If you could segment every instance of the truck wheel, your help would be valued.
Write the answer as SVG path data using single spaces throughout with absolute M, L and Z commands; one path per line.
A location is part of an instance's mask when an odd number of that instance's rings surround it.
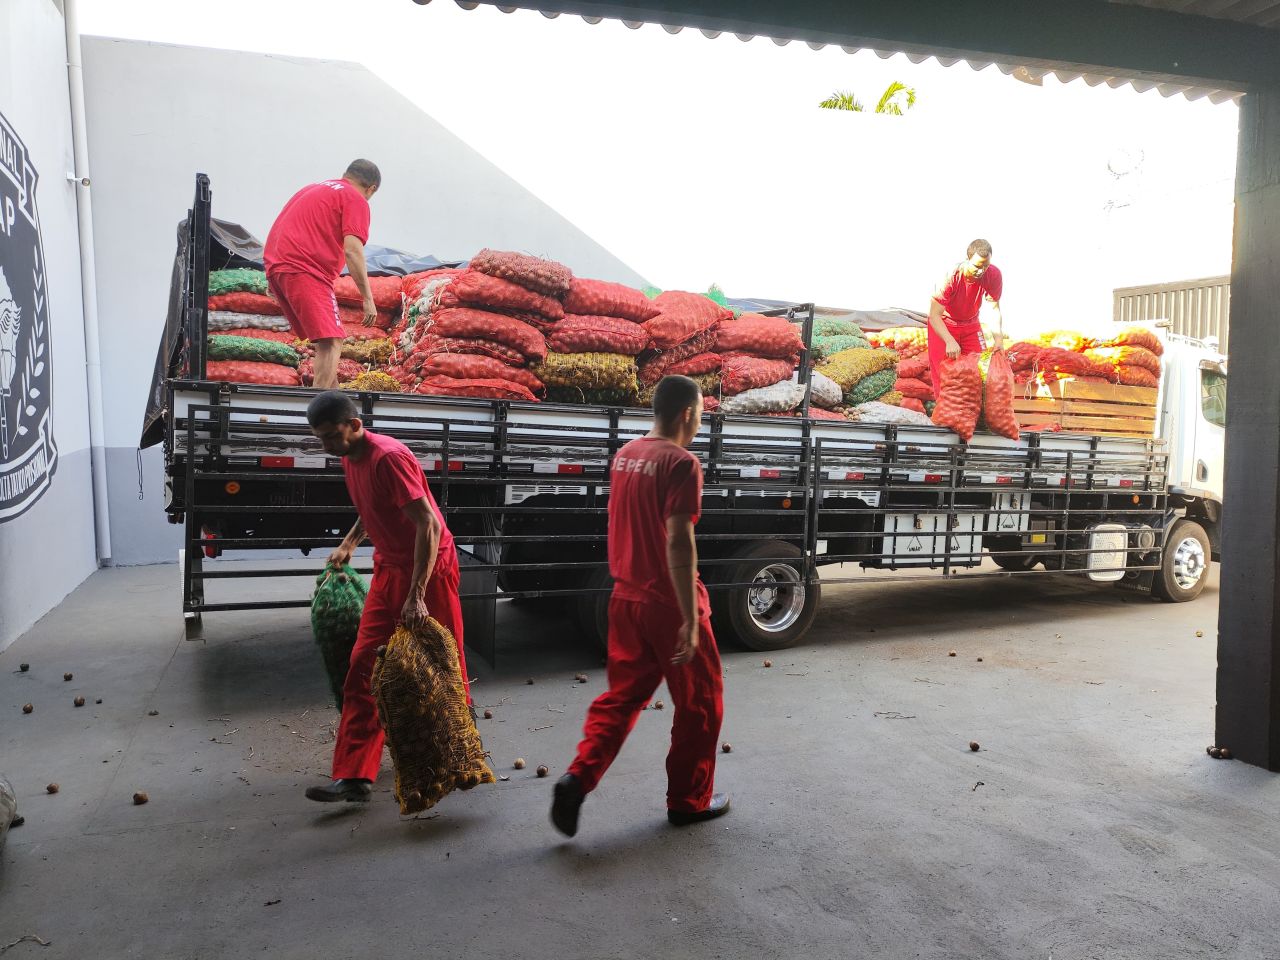
M 608 613 L 610 596 L 609 592 L 592 592 L 573 598 L 573 616 L 581 636 L 603 653 L 607 653 L 608 641 Z M 603 567 L 588 574 L 583 585 L 585 589 L 607 591 L 613 585 L 607 567 Z
M 1211 545 L 1207 534 L 1201 525 L 1193 521 L 1183 519 L 1175 523 L 1166 542 L 1160 569 L 1155 574 L 1152 591 L 1156 597 L 1167 602 L 1187 602 L 1198 597 L 1207 582 L 1211 560 Z
M 794 565 L 780 558 L 800 560 L 802 553 L 796 546 L 780 541 L 764 541 L 745 546 L 732 555 L 738 562 L 720 567 L 720 582 L 752 584 L 712 593 L 714 624 L 718 635 L 728 634 L 751 650 L 770 650 L 791 647 L 806 633 L 815 618 L 820 600 L 820 586 L 806 584 L 798 563 Z
M 997 556 L 991 558 L 997 566 L 1004 570 L 1013 572 L 1022 571 L 1028 571 L 1034 568 L 1040 561 L 1037 556 L 1030 554 L 1016 556 Z

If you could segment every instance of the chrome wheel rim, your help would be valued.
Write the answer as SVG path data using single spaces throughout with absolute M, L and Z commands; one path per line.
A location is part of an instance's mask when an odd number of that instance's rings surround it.
M 748 611 L 754 624 L 763 631 L 769 633 L 780 633 L 790 628 L 800 619 L 805 603 L 805 587 L 798 572 L 791 566 L 781 562 L 763 567 L 755 576 L 747 594 Z
M 1196 537 L 1186 537 L 1179 542 L 1174 551 L 1172 566 L 1173 577 L 1180 589 L 1187 590 L 1193 589 L 1201 580 L 1207 568 L 1205 549 Z

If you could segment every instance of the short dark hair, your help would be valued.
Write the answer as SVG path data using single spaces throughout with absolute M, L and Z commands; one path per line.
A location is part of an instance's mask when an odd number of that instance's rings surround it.
M 381 183 L 381 174 L 379 168 L 371 161 L 364 159 L 356 159 L 351 162 L 345 172 L 344 177 L 352 180 L 367 188 L 379 188 Z
M 359 412 L 355 404 L 347 394 L 337 390 L 321 392 L 308 403 L 307 414 L 308 423 L 314 428 L 326 424 L 337 425 L 359 417 Z
M 972 241 L 967 248 L 966 255 L 967 258 L 972 258 L 975 253 L 989 260 L 992 255 L 992 247 L 989 241 L 980 238 Z
M 662 378 L 654 392 L 652 403 L 655 419 L 664 424 L 672 423 L 687 409 L 691 408 L 698 402 L 701 392 L 699 385 L 689 377 L 678 375 L 670 375 Z

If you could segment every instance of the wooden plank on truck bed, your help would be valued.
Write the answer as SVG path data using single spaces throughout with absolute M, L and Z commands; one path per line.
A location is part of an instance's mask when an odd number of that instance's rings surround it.
M 1062 418 L 1063 431 L 1091 433 L 1119 433 L 1130 436 L 1151 436 L 1154 431 L 1154 420 L 1137 419 L 1120 416 L 1116 417 L 1107 417 L 1067 415 Z
M 1133 404 L 1146 404 L 1154 406 L 1157 401 L 1158 393 L 1157 388 L 1081 382 L 1073 380 L 1063 380 L 1046 386 L 1043 390 L 1047 390 L 1051 396 L 1061 399 L 1065 399 Z
M 1155 419 L 1155 404 L 1141 404 L 1115 403 L 1095 401 L 1065 400 L 1059 402 L 1063 413 L 1070 414 L 1111 416 L 1127 416 L 1142 419 Z

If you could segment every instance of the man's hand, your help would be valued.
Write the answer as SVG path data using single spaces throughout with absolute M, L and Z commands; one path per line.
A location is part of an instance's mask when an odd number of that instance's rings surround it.
M 377 310 L 376 305 L 372 297 L 367 297 L 363 299 L 363 325 L 367 327 L 373 326 L 377 318 Z
M 689 663 L 693 657 L 698 645 L 699 630 L 697 622 L 685 621 L 680 628 L 674 654 L 670 662 L 675 665 L 683 665 Z
M 415 590 L 411 590 L 402 609 L 400 620 L 411 632 L 418 632 L 424 627 L 429 616 L 429 612 L 424 599 Z
M 961 357 L 961 348 L 959 344 L 953 337 L 947 336 L 945 341 L 946 351 L 946 357 L 949 359 L 955 359 Z
M 993 347 L 995 350 L 999 350 L 1003 349 L 1003 345 L 1005 338 L 1004 333 L 998 332 L 993 335 Z
M 330 555 L 327 561 L 328 564 L 340 568 L 350 563 L 353 552 L 353 547 L 344 539 L 333 551 Z

